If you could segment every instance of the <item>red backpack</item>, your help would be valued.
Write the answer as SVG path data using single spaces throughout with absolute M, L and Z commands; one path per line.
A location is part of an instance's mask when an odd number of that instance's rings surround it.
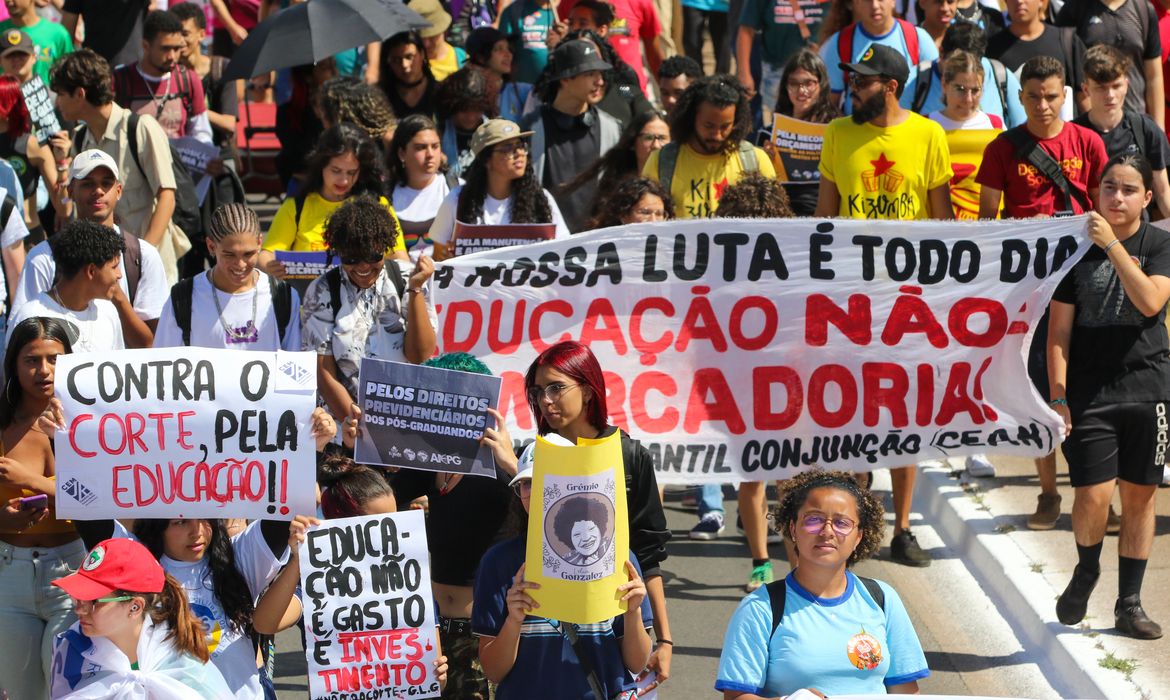
M 909 63 L 912 71 L 919 63 L 919 38 L 916 31 L 916 27 L 906 20 L 896 18 L 896 24 L 901 30 L 908 53 Z M 839 32 L 838 39 L 838 55 L 840 63 L 853 63 L 853 40 L 856 23 L 850 23 Z

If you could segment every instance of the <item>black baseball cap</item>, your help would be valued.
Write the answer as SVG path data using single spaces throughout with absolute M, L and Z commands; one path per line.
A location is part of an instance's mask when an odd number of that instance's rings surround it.
M 611 70 L 612 66 L 601 57 L 597 48 L 589 41 L 579 39 L 561 42 L 550 55 L 551 72 L 550 79 L 555 80 L 571 78 L 582 73 L 596 70 L 601 71 Z
M 905 57 L 891 47 L 879 44 L 872 44 L 862 55 L 860 61 L 855 63 L 839 63 L 839 67 L 842 71 L 846 71 L 865 76 L 882 76 L 897 80 L 903 87 L 909 79 L 909 67 Z

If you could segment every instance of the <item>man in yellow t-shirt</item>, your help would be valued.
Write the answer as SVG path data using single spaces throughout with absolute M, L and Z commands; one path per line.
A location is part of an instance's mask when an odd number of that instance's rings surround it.
M 945 133 L 939 124 L 900 107 L 898 100 L 911 71 L 904 56 L 889 47 L 874 43 L 855 64 L 839 63 L 851 82 L 852 116 L 834 120 L 827 128 L 822 149 L 817 216 L 901 220 L 954 218 L 948 184 L 953 175 Z M 916 475 L 916 464 L 890 469 L 895 513 L 894 534 L 891 540 L 891 560 L 913 567 L 929 567 L 932 557 L 920 547 L 909 526 Z
M 676 219 L 715 217 L 719 201 L 725 188 L 736 183 L 744 172 L 758 172 L 770 178 L 776 178 L 774 167 L 764 151 L 743 140 L 750 132 L 750 110 L 745 91 L 735 78 L 725 75 L 702 77 L 691 84 L 680 99 L 671 122 L 671 143 L 650 155 L 644 167 L 643 175 L 661 182 L 670 192 L 674 201 Z
M 826 129 L 820 164 L 821 177 L 816 215 L 864 219 L 953 219 L 948 184 L 953 175 L 945 133 L 939 124 L 901 107 L 898 101 L 910 71 L 905 58 L 892 48 L 875 43 L 856 64 L 839 64 L 848 74 L 851 85 L 852 115 L 834 120 Z

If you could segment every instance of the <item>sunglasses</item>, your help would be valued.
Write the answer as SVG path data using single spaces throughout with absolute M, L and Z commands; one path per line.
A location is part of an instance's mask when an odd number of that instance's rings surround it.
M 381 262 L 384 257 L 380 254 L 371 254 L 370 256 L 358 258 L 359 257 L 344 257 L 340 258 L 342 264 L 346 265 L 375 264 Z

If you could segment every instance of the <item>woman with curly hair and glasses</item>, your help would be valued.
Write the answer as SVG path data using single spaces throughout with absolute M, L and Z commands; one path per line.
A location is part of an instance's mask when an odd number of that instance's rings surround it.
M 628 224 L 661 221 L 674 218 L 673 200 L 664 187 L 656 181 L 645 177 L 635 177 L 622 181 L 605 200 L 605 204 L 589 225 L 590 230 Z
M 883 537 L 884 511 L 876 497 L 845 472 L 809 471 L 786 481 L 775 516 L 776 528 L 792 542 L 800 562 L 785 579 L 761 587 L 743 599 L 730 620 L 725 637 L 715 687 L 728 700 L 749 700 L 786 696 L 804 688 L 816 691 L 822 696 L 860 694 L 917 694 L 918 680 L 930 675 L 923 651 L 900 597 L 888 584 L 859 577 L 848 569 L 878 551 Z
M 284 201 L 278 210 L 265 237 L 259 259 L 259 267 L 267 274 L 282 280 L 287 274 L 283 264 L 275 259 L 275 251 L 320 251 L 326 249 L 325 232 L 327 219 L 345 202 L 364 194 L 376 195 L 389 214 L 397 234 L 391 241 L 392 247 L 386 250 L 386 257 L 408 261 L 396 215 L 384 195 L 386 181 L 382 148 L 357 127 L 350 124 L 339 124 L 325 130 L 307 161 L 308 178 L 300 193 Z
M 472 137 L 471 149 L 475 157 L 465 175 L 465 184 L 453 189 L 441 205 L 430 232 L 430 237 L 434 244 L 435 260 L 442 261 L 453 256 L 457 222 L 468 224 L 493 225 L 542 223 L 555 225 L 557 239 L 568 237 L 569 231 L 558 207 L 550 193 L 542 188 L 531 167 L 526 139 L 533 132 L 522 132 L 514 122 L 494 118 L 480 126 Z

